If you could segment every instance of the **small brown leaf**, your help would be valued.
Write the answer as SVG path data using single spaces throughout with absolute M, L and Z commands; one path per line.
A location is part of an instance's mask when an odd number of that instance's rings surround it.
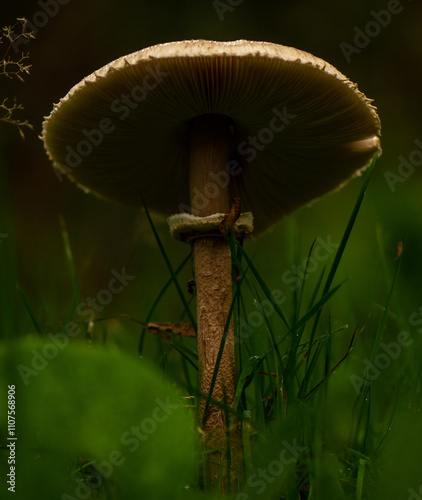
M 188 323 L 162 323 L 150 322 L 147 324 L 147 328 L 150 332 L 155 333 L 165 332 L 187 337 L 196 337 L 196 333 L 194 328 L 192 324 Z

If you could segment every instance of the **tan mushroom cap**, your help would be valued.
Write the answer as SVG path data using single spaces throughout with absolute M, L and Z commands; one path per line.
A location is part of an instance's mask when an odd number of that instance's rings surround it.
M 71 89 L 44 121 L 42 137 L 47 151 L 55 166 L 80 186 L 105 199 L 141 207 L 140 192 L 149 208 L 166 216 L 186 210 L 191 204 L 189 196 L 189 133 L 191 120 L 196 116 L 212 113 L 228 116 L 233 121 L 233 147 L 226 172 L 210 180 L 208 193 L 199 193 L 196 202 L 203 203 L 218 191 L 218 186 L 228 182 L 231 198 L 240 197 L 243 211 L 252 211 L 257 232 L 263 231 L 282 217 L 327 192 L 337 188 L 366 167 L 379 148 L 380 123 L 375 109 L 355 85 L 328 63 L 303 51 L 271 43 L 240 40 L 229 42 L 193 40 L 156 45 L 117 59 L 92 74 Z

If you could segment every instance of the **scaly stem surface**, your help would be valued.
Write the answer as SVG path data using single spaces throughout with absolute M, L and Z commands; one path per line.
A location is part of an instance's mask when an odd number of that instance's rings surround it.
M 206 396 L 209 392 L 219 349 L 232 300 L 232 283 L 231 254 L 228 244 L 223 237 L 201 237 L 194 240 L 194 263 L 197 298 L 198 349 L 199 369 L 199 384 L 201 392 Z M 231 123 L 229 119 L 221 115 L 213 114 L 196 117 L 192 123 L 190 159 L 190 190 L 192 214 L 202 217 L 218 213 L 228 213 L 230 206 L 227 167 L 232 142 Z M 226 421 L 234 420 L 220 408 L 211 404 L 204 419 L 204 434 L 207 450 L 218 450 L 207 455 L 204 479 L 208 488 L 213 488 L 220 476 L 221 480 L 220 487 L 221 491 L 235 490 L 241 474 L 242 460 L 241 432 L 239 421 L 228 427 Z M 233 323 L 231 321 L 212 397 L 232 407 L 236 391 L 234 338 Z M 201 421 L 203 418 L 205 399 L 201 401 Z

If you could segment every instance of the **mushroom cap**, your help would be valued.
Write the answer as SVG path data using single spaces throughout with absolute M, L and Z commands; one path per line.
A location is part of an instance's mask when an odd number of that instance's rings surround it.
M 256 231 L 261 232 L 285 215 L 340 186 L 367 166 L 379 148 L 380 123 L 375 109 L 357 86 L 330 64 L 304 51 L 271 43 L 240 40 L 227 42 L 192 40 L 155 45 L 117 59 L 98 70 L 73 87 L 44 121 L 42 137 L 46 149 L 55 166 L 81 187 L 105 199 L 129 205 L 141 206 L 140 191 L 148 208 L 165 215 L 186 211 L 192 203 L 189 196 L 189 141 L 191 119 L 204 114 L 221 114 L 229 117 L 233 124 L 233 145 L 227 169 L 217 177 L 210 177 L 209 192 L 197 194 L 202 202 L 227 183 L 231 198 L 240 197 L 243 211 L 252 211 Z

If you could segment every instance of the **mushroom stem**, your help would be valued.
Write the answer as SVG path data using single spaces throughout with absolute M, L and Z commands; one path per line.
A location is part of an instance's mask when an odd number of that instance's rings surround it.
M 214 237 L 201 237 L 194 240 L 194 262 L 197 297 L 197 308 L 199 376 L 199 385 L 202 394 L 206 396 L 209 392 L 217 358 L 232 300 L 232 269 L 230 248 L 224 238 Z M 231 121 L 223 115 L 211 114 L 200 116 L 194 119 L 192 124 L 190 149 L 190 195 L 193 215 L 203 217 L 217 213 L 228 213 L 230 206 L 227 167 L 232 142 Z M 218 477 L 222 477 L 220 487 L 223 492 L 227 491 L 229 482 L 238 483 L 242 462 L 241 430 L 239 422 L 228 428 L 226 422 L 233 419 L 226 417 L 224 410 L 211 404 L 204 419 L 204 433 L 207 449 L 218 451 L 206 455 L 207 459 L 204 477 L 207 487 L 212 487 L 216 484 Z M 234 336 L 233 323 L 231 320 L 213 392 L 212 397 L 232 407 L 234 401 L 236 386 Z M 201 415 L 203 419 L 205 402 L 202 398 L 201 405 Z M 230 480 L 226 473 L 230 468 Z

